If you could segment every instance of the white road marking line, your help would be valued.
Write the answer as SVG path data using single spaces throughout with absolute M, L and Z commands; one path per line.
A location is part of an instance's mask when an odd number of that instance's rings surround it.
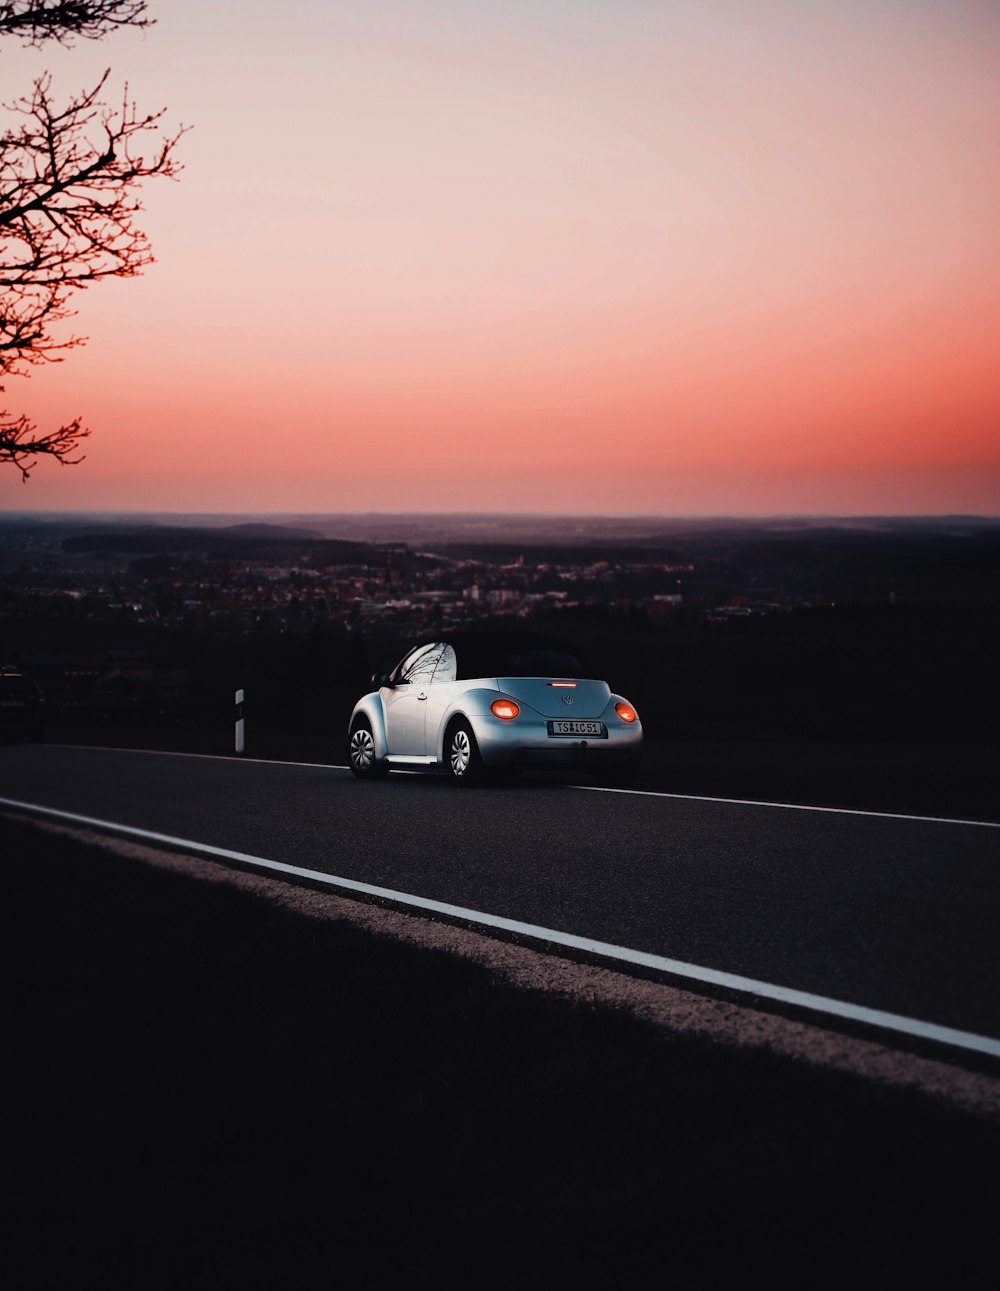
M 31 803 L 0 797 L 0 805 L 117 833 L 187 851 L 249 865 L 381 899 L 418 910 L 444 915 L 478 926 L 498 930 L 655 971 L 934 1042 L 1000 1058 L 1000 1040 L 782 986 L 508 918 L 248 854 Z
M 564 784 L 563 787 L 589 792 L 619 794 L 676 800 L 820 813 L 971 827 L 1000 829 L 1000 822 L 907 814 L 757 800 L 748 800 L 584 784 Z M 317 763 L 182 752 L 98 746 L 48 744 L 48 748 L 85 749 L 91 751 L 191 758 L 263 765 L 297 767 L 350 772 L 349 766 L 341 764 Z M 421 771 L 396 767 L 392 770 L 398 774 L 421 775 Z
M 785 810 L 868 817 L 882 819 L 991 828 L 1000 828 L 1000 822 L 955 818 L 949 818 L 812 805 L 775 802 L 764 800 L 748 800 L 673 793 L 662 791 L 624 789 L 594 785 L 571 785 L 567 787 L 602 793 L 623 793 L 633 795 L 689 801 L 770 808 Z

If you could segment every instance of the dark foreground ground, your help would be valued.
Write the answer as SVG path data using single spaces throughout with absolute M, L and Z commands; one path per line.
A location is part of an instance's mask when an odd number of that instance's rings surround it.
M 1000 1211 L 1000 1123 L 934 1098 L 750 1048 L 737 1049 L 657 1029 L 623 1010 L 514 988 L 480 965 L 385 938 L 343 922 L 323 922 L 248 892 L 147 865 L 1 817 L 4 1065 L 8 1081 L 1 1164 L 8 1196 L 0 1212 L 0 1278 L 10 1288 L 412 1288 L 719 1287 L 996 1288 L 996 1219 Z

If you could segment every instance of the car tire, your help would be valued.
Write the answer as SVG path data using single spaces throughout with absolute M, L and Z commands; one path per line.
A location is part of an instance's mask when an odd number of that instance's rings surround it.
M 371 725 L 366 717 L 357 717 L 352 726 L 348 746 L 348 763 L 351 771 L 358 779 L 380 779 L 388 775 L 389 767 L 385 761 L 376 759 L 375 746 Z
M 456 785 L 469 786 L 482 783 L 485 778 L 485 769 L 475 736 L 468 721 L 463 718 L 452 722 L 447 731 L 445 741 L 445 765 L 448 776 Z

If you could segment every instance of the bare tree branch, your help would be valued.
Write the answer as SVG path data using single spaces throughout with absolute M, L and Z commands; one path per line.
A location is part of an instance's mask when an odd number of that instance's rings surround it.
M 11 34 L 34 48 L 51 38 L 64 46 L 71 46 L 75 38 L 98 39 L 123 26 L 143 28 L 150 26 L 155 21 L 145 16 L 146 0 L 0 0 L 0 37 Z
M 105 277 L 132 277 L 153 261 L 150 243 L 135 221 L 142 207 L 135 192 L 144 180 L 157 176 L 175 177 L 180 169 L 172 154 L 183 129 L 165 138 L 157 134 L 162 112 L 140 114 L 125 90 L 120 109 L 110 110 L 99 98 L 107 82 L 107 72 L 94 88 L 71 99 L 66 108 L 58 108 L 52 98 L 50 76 L 39 77 L 31 94 L 5 106 L 20 122 L 0 135 L 0 375 L 22 372 L 25 366 L 49 359 L 54 352 L 80 343 L 78 338 L 60 339 L 52 335 L 52 325 L 72 315 L 67 303 L 71 293 Z
M 79 418 L 46 435 L 40 435 L 35 425 L 24 415 L 14 418 L 5 412 L 0 412 L 0 463 L 13 464 L 21 471 L 22 482 L 26 482 L 39 456 L 52 457 L 63 465 L 74 465 L 83 460 L 83 455 L 71 456 L 78 451 L 80 441 L 89 436 L 90 432 Z
M 110 107 L 104 99 L 109 73 L 105 72 L 96 85 L 60 104 L 53 99 L 51 75 L 38 77 L 30 93 L 4 106 L 11 117 L 0 131 L 0 376 L 26 376 L 33 365 L 61 360 L 61 352 L 84 343 L 85 337 L 59 335 L 57 325 L 75 314 L 69 303 L 73 294 L 104 278 L 135 276 L 154 260 L 150 243 L 135 221 L 143 209 L 137 192 L 147 178 L 178 175 L 174 149 L 185 128 L 164 136 L 161 125 L 164 112 L 141 113 L 125 87 L 119 107 Z M 76 37 L 97 38 L 120 26 L 148 26 L 145 0 L 0 0 L 0 37 L 10 33 L 35 46 L 50 38 L 67 45 Z M 15 463 L 26 480 L 31 468 L 26 463 L 46 454 L 67 465 L 79 462 L 78 443 L 89 433 L 78 418 L 50 434 L 40 434 L 29 418 L 0 412 L 0 463 Z

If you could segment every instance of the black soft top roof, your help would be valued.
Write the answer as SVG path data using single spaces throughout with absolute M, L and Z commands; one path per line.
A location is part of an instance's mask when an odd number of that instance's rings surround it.
M 519 630 L 462 628 L 443 632 L 423 643 L 446 642 L 454 648 L 458 665 L 458 678 L 464 680 L 478 677 L 555 675 L 560 676 L 588 676 L 576 648 L 562 639 L 550 635 Z

